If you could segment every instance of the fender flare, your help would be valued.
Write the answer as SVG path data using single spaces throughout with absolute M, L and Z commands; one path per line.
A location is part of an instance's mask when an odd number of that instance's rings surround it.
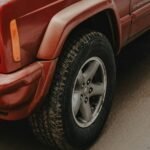
M 62 10 L 55 15 L 54 16 L 49 23 L 47 29 L 40 46 L 39 50 L 37 54 L 37 58 L 42 59 L 47 59 L 45 60 L 53 59 L 57 58 L 60 55 L 61 51 L 62 48 L 68 36 L 73 29 L 86 20 L 91 17 L 105 10 L 111 10 L 115 13 L 114 14 L 117 24 L 117 29 L 114 30 L 117 31 L 118 39 L 117 43 L 119 44 L 118 47 L 120 47 L 121 43 L 121 30 L 119 21 L 119 17 L 116 10 L 114 2 L 110 0 L 82 0 Z

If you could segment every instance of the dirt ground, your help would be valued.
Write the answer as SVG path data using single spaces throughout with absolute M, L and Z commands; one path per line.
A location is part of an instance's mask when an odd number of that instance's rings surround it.
M 124 49 L 119 58 L 117 58 L 117 66 L 118 70 L 117 75 L 117 85 L 115 97 L 113 103 L 112 109 L 109 117 L 104 129 L 99 139 L 96 143 L 90 150 L 150 150 L 150 32 L 149 32 Z M 35 139 L 27 124 L 23 121 L 19 122 L 12 123 L 0 122 L 0 150 L 51 150 L 42 145 L 37 141 Z

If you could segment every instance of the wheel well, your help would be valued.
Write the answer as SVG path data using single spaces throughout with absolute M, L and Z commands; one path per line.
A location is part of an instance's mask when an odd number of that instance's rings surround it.
M 98 31 L 102 33 L 107 37 L 111 44 L 113 48 L 114 54 L 117 54 L 117 52 L 119 48 L 119 40 L 118 42 L 119 38 L 118 38 L 119 36 L 118 31 L 115 29 L 119 28 L 117 27 L 117 23 L 115 17 L 113 16 L 115 16 L 111 10 L 106 10 L 102 12 L 101 12 L 90 18 L 80 24 L 75 28 L 71 31 L 70 36 L 73 33 L 78 31 L 79 30 L 88 29 Z

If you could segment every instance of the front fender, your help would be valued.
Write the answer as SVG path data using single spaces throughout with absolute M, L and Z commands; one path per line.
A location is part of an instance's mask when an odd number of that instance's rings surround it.
M 37 56 L 37 58 L 42 59 L 53 59 L 57 58 L 60 54 L 65 41 L 72 30 L 80 24 L 89 18 L 105 10 L 110 9 L 114 11 L 115 18 L 117 23 L 117 29 L 115 29 L 116 33 L 117 31 L 119 36 L 118 41 L 119 44 L 120 42 L 120 27 L 119 18 L 116 10 L 113 1 L 109 0 L 82 0 L 62 10 L 53 17 L 50 22 L 48 26 L 45 34 L 39 49 Z

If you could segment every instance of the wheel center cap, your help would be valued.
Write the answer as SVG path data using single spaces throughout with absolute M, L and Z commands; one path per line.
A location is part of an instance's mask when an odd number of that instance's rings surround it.
M 89 90 L 88 86 L 87 88 L 86 86 L 84 89 L 84 94 L 87 94 Z

